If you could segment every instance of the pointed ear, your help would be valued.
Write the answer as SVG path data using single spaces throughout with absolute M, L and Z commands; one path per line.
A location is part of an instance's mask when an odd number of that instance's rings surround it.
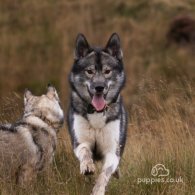
M 27 89 L 25 89 L 24 98 L 24 102 L 25 106 L 28 101 L 33 95 L 31 91 Z
M 114 57 L 116 57 L 118 59 L 122 59 L 123 55 L 120 44 L 120 39 L 118 34 L 117 33 L 113 33 L 107 43 L 107 44 L 105 48 L 106 52 L 107 52 Z
M 84 35 L 82 34 L 78 34 L 76 40 L 75 56 L 75 59 L 78 59 L 86 56 L 88 53 L 90 49 L 90 47 Z
M 48 84 L 47 90 L 47 94 L 46 94 L 50 99 L 54 98 L 58 100 L 59 100 L 59 98 L 56 90 L 55 87 L 54 87 L 50 84 Z

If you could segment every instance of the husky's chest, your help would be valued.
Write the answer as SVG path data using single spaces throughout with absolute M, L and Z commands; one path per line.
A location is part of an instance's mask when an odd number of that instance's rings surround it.
M 98 145 L 99 150 L 106 152 L 107 151 L 116 151 L 117 146 L 118 148 L 120 133 L 120 121 L 118 120 L 114 120 L 107 123 L 106 122 L 106 115 L 105 117 L 103 113 L 99 113 L 95 114 L 89 114 L 87 118 L 87 119 L 80 115 L 76 114 L 74 116 L 74 122 L 73 126 L 76 139 L 77 139 L 78 143 L 87 143 L 90 147 L 94 147 L 94 144 Z
M 106 117 L 104 113 L 95 113 L 91 114 L 88 114 L 87 116 L 89 125 L 95 130 L 97 129 L 101 129 L 104 128 L 105 124 L 106 126 Z

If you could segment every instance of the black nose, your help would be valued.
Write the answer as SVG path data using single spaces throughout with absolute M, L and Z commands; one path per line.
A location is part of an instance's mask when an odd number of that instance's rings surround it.
M 103 92 L 104 88 L 104 86 L 96 86 L 95 88 L 96 92 L 100 93 Z

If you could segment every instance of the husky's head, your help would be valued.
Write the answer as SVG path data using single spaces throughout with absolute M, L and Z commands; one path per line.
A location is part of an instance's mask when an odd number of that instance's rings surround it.
M 25 91 L 24 98 L 24 116 L 30 116 L 28 115 L 37 116 L 44 119 L 48 121 L 56 127 L 60 127 L 63 125 L 64 121 L 64 114 L 62 109 L 60 105 L 60 101 L 56 90 L 55 88 L 49 85 L 47 89 L 47 93 L 40 96 L 35 96 L 28 90 Z
M 122 51 L 120 45 L 120 41 L 119 36 L 115 33 L 113 33 L 104 48 L 92 47 L 88 43 L 84 35 L 80 34 L 78 35 L 76 40 L 75 59 L 70 76 L 70 81 L 72 88 L 79 96 L 84 101 L 92 105 L 98 111 L 103 110 L 108 103 L 115 102 L 125 82 L 125 77 L 123 68 L 122 55 Z

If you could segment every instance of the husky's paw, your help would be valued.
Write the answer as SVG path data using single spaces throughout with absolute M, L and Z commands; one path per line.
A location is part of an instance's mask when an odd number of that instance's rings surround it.
M 97 184 L 96 184 L 93 189 L 91 195 L 104 195 L 105 193 L 105 186 L 104 186 Z
M 116 177 L 114 178 L 119 179 L 121 177 L 121 173 L 119 168 L 116 168 L 118 169 L 114 172 L 113 177 Z
M 92 160 L 88 161 L 85 161 L 81 162 L 80 166 L 80 170 L 81 174 L 86 175 L 93 174 L 95 171 L 95 166 Z

